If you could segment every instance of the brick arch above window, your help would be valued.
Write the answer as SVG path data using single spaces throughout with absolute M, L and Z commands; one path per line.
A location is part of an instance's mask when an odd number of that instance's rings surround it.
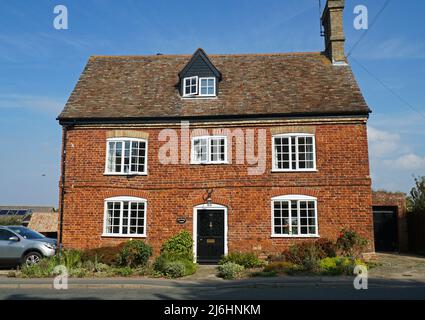
M 299 132 L 310 134 L 315 134 L 316 132 L 316 127 L 314 126 L 281 126 L 277 127 L 273 127 L 269 129 L 272 135 L 284 134 L 293 133 L 301 133 Z
M 149 137 L 149 133 L 145 131 L 133 130 L 110 130 L 106 132 L 106 137 L 109 138 L 129 138 L 144 139 L 148 139 Z
M 319 190 L 316 188 L 295 187 L 294 187 L 285 187 L 281 188 L 274 188 L 271 193 L 271 198 L 276 197 L 284 195 L 303 195 L 307 196 L 316 197 L 316 199 L 319 195 Z
M 150 196 L 150 192 L 144 190 L 132 189 L 125 188 L 125 190 L 111 190 L 104 193 L 104 197 L 106 198 L 121 197 L 131 197 L 142 198 L 148 200 Z

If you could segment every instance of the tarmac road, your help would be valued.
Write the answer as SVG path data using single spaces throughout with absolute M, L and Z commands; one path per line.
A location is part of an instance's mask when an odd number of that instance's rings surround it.
M 145 299 L 164 300 L 168 299 L 189 300 L 254 300 L 259 299 L 267 300 L 316 299 L 330 300 L 385 299 L 425 299 L 425 283 L 416 281 L 374 280 L 369 280 L 367 290 L 355 290 L 351 281 L 341 281 L 327 282 L 323 280 L 308 281 L 293 279 L 289 282 L 274 282 L 267 279 L 260 279 L 255 282 L 241 282 L 213 284 L 197 283 L 186 284 L 181 282 L 162 284 L 133 282 L 131 280 L 116 281 L 112 283 L 107 279 L 94 282 L 73 284 L 66 290 L 56 290 L 52 288 L 45 282 L 34 284 L 25 283 L 19 287 L 15 284 L 8 284 L 4 281 L 0 283 L 0 300 L 33 299 L 99 300 L 108 300 L 113 299 L 124 300 Z

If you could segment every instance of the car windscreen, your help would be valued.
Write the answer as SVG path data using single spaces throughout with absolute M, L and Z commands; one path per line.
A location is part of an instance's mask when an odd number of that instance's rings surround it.
M 9 229 L 10 229 L 22 236 L 23 238 L 30 239 L 42 239 L 46 237 L 37 232 L 26 228 L 18 227 L 9 227 Z

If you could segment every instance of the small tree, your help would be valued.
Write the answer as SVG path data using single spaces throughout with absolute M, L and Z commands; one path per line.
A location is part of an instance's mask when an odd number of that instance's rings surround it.
M 425 176 L 415 178 L 415 186 L 411 189 L 410 194 L 411 195 L 407 197 L 407 202 L 408 210 L 411 212 L 425 212 Z

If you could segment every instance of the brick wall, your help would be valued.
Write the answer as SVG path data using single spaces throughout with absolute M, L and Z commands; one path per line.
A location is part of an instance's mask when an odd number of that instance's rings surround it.
M 131 129 L 142 131 L 149 136 L 148 146 L 148 176 L 104 176 L 106 152 L 106 138 L 111 128 L 89 128 L 77 127 L 68 131 L 67 158 L 65 180 L 64 219 L 63 240 L 66 247 L 84 248 L 108 245 L 128 240 L 102 237 L 104 206 L 104 199 L 113 196 L 135 196 L 144 198 L 148 200 L 147 223 L 147 241 L 152 244 L 156 253 L 165 239 L 183 229 L 192 230 L 192 219 L 193 207 L 202 203 L 206 188 L 214 188 L 212 202 L 228 207 L 228 241 L 229 251 L 240 250 L 257 251 L 263 255 L 279 253 L 293 243 L 305 239 L 271 238 L 271 218 L 270 205 L 271 197 L 288 194 L 311 195 L 317 197 L 319 235 L 334 240 L 342 227 L 350 227 L 371 241 L 368 250 L 373 252 L 373 226 L 371 208 L 371 198 L 366 129 L 365 123 L 360 121 L 352 123 L 303 124 L 315 132 L 317 172 L 281 173 L 271 172 L 272 163 L 271 144 L 271 126 L 256 124 L 255 130 L 264 129 L 266 133 L 267 160 L 265 173 L 260 175 L 248 175 L 247 170 L 250 166 L 246 164 L 212 165 L 161 165 L 157 159 L 159 148 L 164 142 L 158 142 L 159 128 L 141 127 Z M 181 225 L 176 222 L 178 216 L 187 216 L 187 222 Z M 233 141 L 233 162 L 235 162 L 235 141 Z M 247 129 L 248 127 L 240 125 L 231 129 Z M 295 125 L 285 124 L 286 129 L 291 130 Z

